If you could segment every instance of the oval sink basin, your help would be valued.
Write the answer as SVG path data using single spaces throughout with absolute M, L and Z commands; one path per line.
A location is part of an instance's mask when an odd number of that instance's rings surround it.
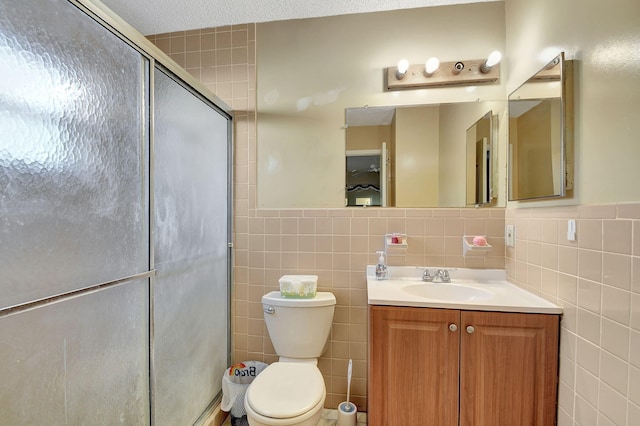
M 402 290 L 412 295 L 431 299 L 458 302 L 463 301 L 490 299 L 493 293 L 485 290 L 467 286 L 454 284 L 426 283 L 403 286 Z

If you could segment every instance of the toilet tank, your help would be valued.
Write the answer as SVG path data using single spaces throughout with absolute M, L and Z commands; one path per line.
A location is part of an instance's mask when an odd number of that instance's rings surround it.
M 317 292 L 315 298 L 303 299 L 283 298 L 279 291 L 272 291 L 262 297 L 264 316 L 269 335 L 277 355 L 289 358 L 318 358 L 325 351 L 332 324 L 336 300 L 334 295 L 329 292 Z

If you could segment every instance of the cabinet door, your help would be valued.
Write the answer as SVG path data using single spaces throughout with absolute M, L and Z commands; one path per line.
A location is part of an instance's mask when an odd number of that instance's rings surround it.
M 417 425 L 458 425 L 458 359 L 460 340 L 459 331 L 450 331 L 450 325 L 459 326 L 460 314 L 457 310 L 372 306 L 370 310 L 368 413 L 368 424 L 372 426 Z
M 554 425 L 556 413 L 559 320 L 557 315 L 474 312 L 461 312 L 461 326 L 460 425 L 490 425 L 494 426 L 531 425 Z

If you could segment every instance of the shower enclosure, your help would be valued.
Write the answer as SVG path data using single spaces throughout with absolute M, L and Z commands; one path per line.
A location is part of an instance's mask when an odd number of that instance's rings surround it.
M 220 397 L 222 375 L 230 360 L 231 188 L 232 117 L 230 109 L 112 13 L 85 0 L 0 1 L 0 309 L 0 416 L 2 424 L 126 424 L 183 425 L 198 424 Z

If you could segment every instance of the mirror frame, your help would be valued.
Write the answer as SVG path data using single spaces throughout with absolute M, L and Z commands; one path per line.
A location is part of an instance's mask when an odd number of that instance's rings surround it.
M 509 114 L 508 133 L 508 178 L 507 201 L 530 201 L 573 197 L 574 173 L 573 153 L 574 149 L 573 137 L 574 121 L 573 86 L 573 69 L 574 61 L 565 60 L 564 52 L 561 52 L 544 67 L 511 93 L 507 98 Z M 540 82 L 554 81 L 558 78 L 560 82 L 560 173 L 562 181 L 558 193 L 536 195 L 529 197 L 513 197 L 513 181 L 514 161 L 512 151 L 513 145 L 519 143 L 513 136 L 511 130 L 511 110 L 515 102 L 520 101 L 521 91 L 526 86 Z M 552 99 L 548 97 L 544 98 L 527 97 L 526 100 L 537 100 Z M 553 68 L 559 67 L 559 78 Z M 553 67 L 554 62 L 558 64 Z

